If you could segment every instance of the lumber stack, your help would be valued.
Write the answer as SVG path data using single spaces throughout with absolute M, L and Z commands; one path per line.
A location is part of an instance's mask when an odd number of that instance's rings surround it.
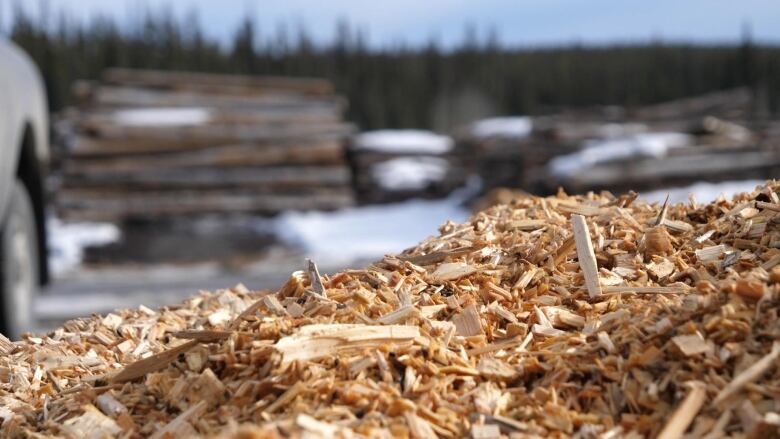
M 637 108 L 605 107 L 570 109 L 539 117 L 507 117 L 482 120 L 462 129 L 458 136 L 458 144 L 473 154 L 472 171 L 482 178 L 485 189 L 504 187 L 522 188 L 534 193 L 552 193 L 560 186 L 574 193 L 598 189 L 619 191 L 660 187 L 664 185 L 687 184 L 701 180 L 768 178 L 776 175 L 778 159 L 776 135 L 771 131 L 772 123 L 758 123 L 753 96 L 748 89 L 740 88 Z M 568 166 L 565 173 L 555 162 L 561 156 L 569 156 L 582 164 L 575 171 Z M 690 135 L 685 148 L 664 145 L 670 135 Z
M 444 197 L 456 188 L 465 184 L 468 173 L 463 163 L 464 159 L 462 152 L 457 149 L 452 139 L 448 136 L 422 130 L 380 130 L 360 133 L 350 141 L 349 155 L 353 170 L 355 190 L 360 203 L 365 204 L 393 202 L 411 198 L 437 198 Z
M 74 89 L 80 106 L 69 111 L 65 124 L 70 132 L 68 148 L 62 164 L 62 183 L 56 203 L 62 216 L 69 219 L 106 220 L 170 217 L 193 214 L 246 212 L 269 214 L 290 209 L 334 209 L 352 204 L 351 175 L 344 155 L 344 142 L 353 129 L 341 119 L 345 101 L 335 94 L 330 83 L 317 79 L 233 76 L 192 73 L 125 70 L 106 71 L 99 83 L 79 83 Z
M 616 197 L 606 192 L 587 196 L 521 197 L 478 213 L 464 224 L 446 223 L 437 235 L 398 255 L 389 256 L 364 268 L 322 276 L 311 262 L 276 291 L 252 292 L 241 286 L 213 294 L 203 293 L 178 306 L 154 310 L 144 307 L 70 321 L 54 332 L 13 342 L 0 337 L 0 415 L 3 430 L 11 436 L 61 435 L 68 437 L 420 437 L 772 437 L 780 427 L 780 408 L 776 391 L 780 386 L 780 181 L 772 181 L 752 192 L 708 204 L 648 205 L 631 194 Z
M 485 189 L 504 187 L 523 187 L 529 170 L 545 166 L 553 158 L 579 149 L 576 139 L 566 138 L 570 130 L 551 129 L 549 122 L 543 119 L 532 119 L 528 117 L 503 117 L 477 121 L 458 134 L 458 146 L 468 152 L 471 159 L 469 163 L 471 172 L 479 176 Z

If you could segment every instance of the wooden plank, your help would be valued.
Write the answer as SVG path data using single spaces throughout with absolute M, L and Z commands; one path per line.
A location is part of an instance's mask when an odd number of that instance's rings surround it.
M 297 134 L 286 138 L 278 139 L 252 139 L 236 141 L 229 139 L 210 138 L 182 139 L 174 137 L 159 139 L 128 138 L 104 139 L 82 135 L 75 135 L 70 142 L 67 157 L 90 158 L 103 158 L 117 155 L 128 158 L 138 155 L 157 155 L 181 152 L 186 154 L 197 150 L 231 148 L 240 148 L 262 150 L 285 149 L 301 149 L 314 148 L 319 145 L 330 145 L 335 144 L 342 145 L 344 138 L 343 134 L 319 134 L 307 136 Z
M 208 193 L 188 191 L 172 191 L 161 193 L 140 194 L 104 199 L 89 199 L 75 197 L 58 200 L 57 209 L 64 218 L 71 220 L 114 221 L 129 218 L 150 219 L 171 216 L 210 213 L 244 213 L 273 214 L 287 210 L 326 210 L 353 206 L 354 200 L 351 191 L 338 192 L 330 194 L 304 195 L 282 195 L 224 192 Z
M 572 228 L 575 240 L 579 264 L 583 274 L 588 292 L 591 298 L 599 296 L 602 292 L 598 274 L 598 269 L 589 231 L 584 216 L 576 214 L 571 215 Z
M 206 148 L 179 152 L 136 154 L 130 155 L 95 157 L 72 157 L 64 163 L 65 173 L 78 174 L 100 172 L 131 172 L 178 168 L 259 166 L 298 165 L 323 165 L 346 164 L 342 145 L 337 141 L 314 142 L 310 144 L 294 145 L 273 145 L 251 144 L 220 145 Z
M 72 172 L 65 173 L 63 185 L 65 189 L 86 188 L 119 188 L 124 187 L 136 189 L 151 188 L 190 189 L 205 188 L 221 188 L 234 187 L 247 188 L 261 186 L 271 189 L 278 188 L 289 188 L 346 186 L 350 184 L 351 176 L 349 169 L 344 166 L 315 166 L 297 167 L 283 166 L 281 167 L 242 167 L 216 168 L 210 167 L 187 169 L 163 169 L 141 170 L 132 172 L 96 171 L 84 174 Z
M 283 140 L 294 138 L 305 138 L 335 136 L 347 136 L 353 132 L 354 127 L 347 123 L 328 123 L 306 124 L 298 126 L 282 126 L 268 125 L 264 126 L 223 124 L 219 125 L 198 125 L 170 127 L 166 126 L 102 126 L 90 134 L 105 139 L 129 139 L 153 142 L 160 140 L 175 140 L 181 143 L 193 141 L 203 142 L 226 143 Z

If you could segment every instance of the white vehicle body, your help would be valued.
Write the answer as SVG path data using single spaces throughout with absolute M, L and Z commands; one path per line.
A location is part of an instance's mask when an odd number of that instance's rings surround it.
M 0 38 L 0 213 L 4 213 L 10 190 L 20 162 L 25 135 L 31 136 L 34 158 L 43 168 L 48 163 L 49 155 L 48 111 L 44 85 L 41 76 L 32 61 L 21 49 L 4 39 Z
M 21 49 L 0 37 L 0 332 L 16 338 L 21 332 L 32 329 L 32 304 L 39 286 L 48 280 L 44 203 L 44 182 L 49 160 L 49 134 L 47 101 L 42 78 L 32 60 Z

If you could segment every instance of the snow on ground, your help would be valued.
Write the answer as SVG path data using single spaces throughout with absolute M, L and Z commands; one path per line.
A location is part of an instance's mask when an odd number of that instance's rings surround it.
M 50 268 L 55 276 L 69 272 L 79 266 L 82 261 L 84 248 L 89 246 L 109 244 L 118 240 L 122 234 L 115 225 L 106 223 L 63 223 L 59 218 L 51 217 L 47 220 L 47 230 Z
M 283 214 L 277 218 L 276 230 L 280 237 L 288 243 L 302 247 L 305 253 L 316 261 L 327 261 L 332 264 L 338 261 L 348 262 L 353 260 L 377 258 L 389 253 L 400 252 L 435 234 L 439 226 L 450 220 L 462 222 L 468 218 L 470 214 L 462 205 L 463 201 L 475 191 L 475 185 L 456 191 L 447 198 L 439 200 L 412 200 L 400 203 L 346 209 L 333 212 L 290 212 Z
M 652 202 L 663 203 L 668 193 L 670 199 L 670 203 L 683 203 L 688 202 L 688 195 L 693 194 L 697 203 L 705 203 L 713 201 L 722 195 L 728 198 L 738 193 L 745 192 L 750 192 L 754 190 L 756 186 L 763 185 L 766 181 L 758 180 L 747 180 L 743 181 L 727 181 L 716 183 L 699 182 L 686 187 L 678 187 L 645 192 L 640 192 L 640 198 L 648 202 Z
M 559 156 L 550 161 L 549 168 L 552 174 L 558 177 L 567 177 L 596 164 L 634 157 L 664 157 L 670 149 L 687 146 L 693 144 L 693 137 L 687 134 L 670 132 L 657 132 L 655 133 L 642 133 L 626 137 L 611 139 L 590 141 L 586 143 L 583 149 L 575 153 Z
M 184 126 L 199 125 L 207 123 L 211 118 L 211 112 L 208 108 L 198 107 L 163 107 L 161 108 L 143 108 L 119 110 L 113 113 L 114 122 L 120 125 L 129 126 L 159 126 L 163 127 L 176 126 Z
M 472 135 L 478 138 L 498 137 L 513 138 L 525 138 L 531 135 L 533 128 L 533 122 L 530 117 L 520 116 L 515 116 L 511 117 L 502 117 L 490 118 L 477 121 L 472 124 L 471 131 Z
M 425 154 L 442 154 L 450 151 L 454 147 L 454 142 L 450 137 L 423 130 L 376 130 L 362 133 L 354 137 L 354 149 L 367 150 L 378 152 L 398 154 L 420 153 Z
M 449 165 L 448 161 L 437 157 L 400 157 L 375 164 L 371 169 L 374 180 L 383 188 L 391 191 L 424 189 L 432 183 L 438 182 L 444 179 L 448 171 Z

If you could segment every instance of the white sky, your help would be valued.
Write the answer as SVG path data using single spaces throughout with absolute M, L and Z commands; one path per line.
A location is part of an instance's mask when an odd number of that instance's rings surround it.
M 84 20 L 98 14 L 113 16 L 121 23 L 127 25 L 143 16 L 143 11 L 169 8 L 177 17 L 185 17 L 189 11 L 196 10 L 205 33 L 225 41 L 229 39 L 239 21 L 249 12 L 255 17 L 262 34 L 272 33 L 280 22 L 292 27 L 301 22 L 317 42 L 327 42 L 333 37 L 336 20 L 343 18 L 367 32 L 370 44 L 378 46 L 401 42 L 420 45 L 434 38 L 448 46 L 462 42 L 466 23 L 475 25 L 482 36 L 491 28 L 496 30 L 501 42 L 516 45 L 546 45 L 578 42 L 587 43 L 631 42 L 655 39 L 709 43 L 736 42 L 741 38 L 743 24 L 749 23 L 755 41 L 780 43 L 780 0 L 770 0 L 469 0 L 147 0 L 0 0 L 0 21 L 6 30 L 14 2 L 37 12 L 44 4 L 52 11 L 64 10 L 75 19 Z

